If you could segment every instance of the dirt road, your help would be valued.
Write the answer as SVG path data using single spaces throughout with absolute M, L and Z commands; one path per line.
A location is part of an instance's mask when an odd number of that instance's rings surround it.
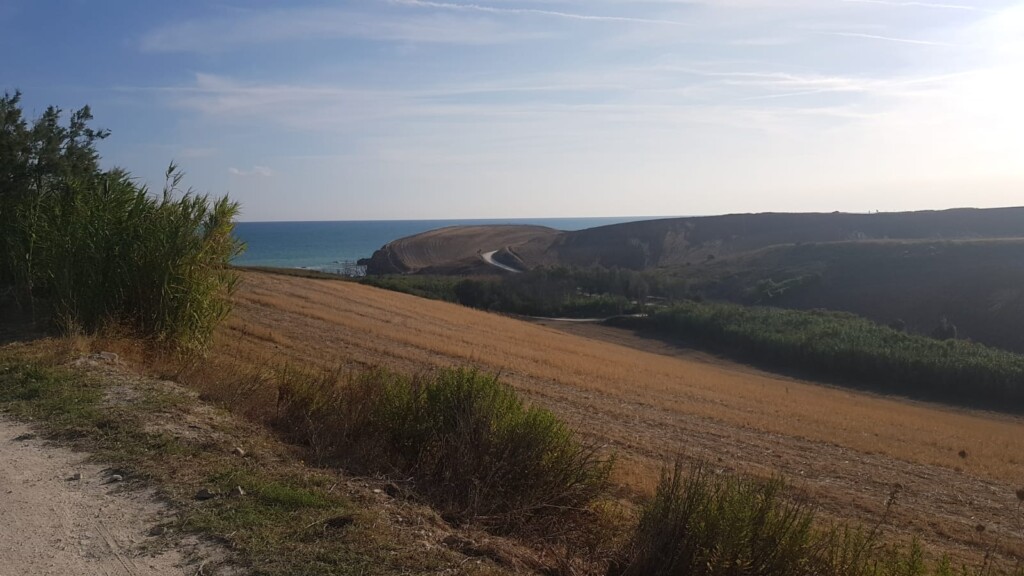
M 148 491 L 126 490 L 122 483 L 113 481 L 113 472 L 87 462 L 86 455 L 51 445 L 38 438 L 28 426 L 7 420 L 0 416 L 0 576 L 62 575 L 101 576 L 194 576 L 200 566 L 189 548 L 197 543 L 178 543 L 172 548 L 159 536 L 151 535 L 150 531 L 168 519 L 169 510 Z

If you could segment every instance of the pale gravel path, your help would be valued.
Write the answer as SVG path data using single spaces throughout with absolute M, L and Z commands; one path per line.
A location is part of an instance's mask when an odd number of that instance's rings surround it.
M 169 519 L 171 512 L 148 491 L 124 490 L 122 485 L 109 482 L 109 473 L 101 466 L 86 462 L 86 455 L 50 444 L 38 438 L 15 439 L 33 433 L 30 427 L 9 420 L 0 415 L 0 576 L 62 575 L 101 576 L 193 576 L 202 566 L 190 558 L 194 544 L 170 548 L 160 538 L 147 535 L 151 528 Z M 68 480 L 76 472 L 81 474 L 81 480 Z
M 494 255 L 499 251 L 495 250 L 493 251 L 485 252 L 480 254 L 483 261 L 490 265 L 509 272 L 519 274 L 521 270 L 508 266 L 494 259 Z

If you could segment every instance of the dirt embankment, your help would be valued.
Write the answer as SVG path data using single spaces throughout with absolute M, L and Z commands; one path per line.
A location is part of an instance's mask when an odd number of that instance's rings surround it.
M 903 486 L 891 531 L 900 537 L 919 537 L 930 549 L 976 558 L 994 543 L 1002 553 L 1024 553 L 1024 537 L 1015 492 L 1024 477 L 1024 420 L 834 389 L 639 340 L 609 343 L 458 306 L 348 283 L 248 274 L 236 298 L 236 313 L 219 336 L 218 360 L 256 365 L 274 359 L 328 367 L 382 364 L 413 373 L 432 366 L 471 365 L 499 374 L 533 401 L 555 411 L 586 435 L 619 454 L 618 482 L 632 489 L 649 488 L 656 480 L 660 466 L 678 456 L 709 461 L 718 469 L 765 475 L 782 473 L 832 517 L 874 523 L 882 514 L 886 498 L 895 483 Z

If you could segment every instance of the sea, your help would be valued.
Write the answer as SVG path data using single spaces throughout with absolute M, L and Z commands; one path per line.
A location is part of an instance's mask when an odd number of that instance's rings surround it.
M 307 269 L 358 277 L 365 273 L 365 268 L 356 264 L 359 259 L 371 257 L 373 252 L 392 240 L 443 227 L 459 225 L 514 224 L 538 225 L 568 231 L 649 219 L 644 217 L 601 217 L 595 218 L 489 219 L 465 220 L 322 221 L 296 222 L 243 222 L 236 224 L 235 235 L 246 244 L 246 250 L 232 262 L 241 266 L 259 266 Z

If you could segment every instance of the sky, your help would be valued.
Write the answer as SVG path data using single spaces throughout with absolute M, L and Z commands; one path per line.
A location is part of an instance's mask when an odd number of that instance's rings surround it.
M 159 191 L 168 162 L 179 163 L 193 189 L 241 202 L 243 221 L 692 215 L 768 211 L 883 211 L 1024 205 L 1024 3 L 1001 0 L 364 0 L 360 2 L 0 0 L 0 91 L 22 90 L 24 111 L 33 118 L 52 103 L 69 111 L 90 104 L 98 126 L 113 132 L 99 147 L 106 167 L 123 167 Z

